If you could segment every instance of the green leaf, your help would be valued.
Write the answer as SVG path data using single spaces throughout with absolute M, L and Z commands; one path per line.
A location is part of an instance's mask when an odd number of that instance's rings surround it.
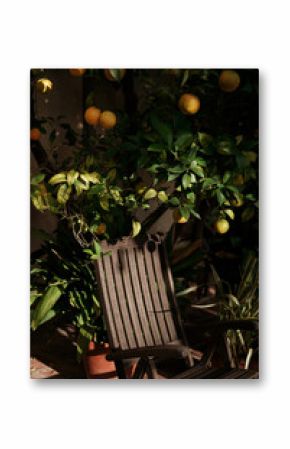
M 187 81 L 189 77 L 189 70 L 184 70 L 183 77 L 181 83 L 181 85 L 179 86 L 183 87 Z
M 67 177 L 66 173 L 62 172 L 55 175 L 50 178 L 49 183 L 53 185 L 66 182 L 67 178 Z
M 248 207 L 244 209 L 241 216 L 242 222 L 246 222 L 250 220 L 254 217 L 255 213 L 255 209 L 252 207 Z
M 164 151 L 164 143 L 163 145 L 160 143 L 154 143 L 150 145 L 147 149 L 148 151 L 155 152 L 160 152 Z
M 180 202 L 178 198 L 177 197 L 174 197 L 170 198 L 169 202 L 171 205 L 177 207 L 175 206 L 179 206 Z
M 57 194 L 57 200 L 59 204 L 64 204 L 68 201 L 71 191 L 71 187 L 68 187 L 67 184 L 63 184 L 59 186 Z
M 79 173 L 78 172 L 74 170 L 70 170 L 67 174 L 67 182 L 69 186 L 73 184 L 77 179 L 79 175 Z
M 186 219 L 187 220 L 189 219 L 190 215 L 190 209 L 188 207 L 182 206 L 180 208 L 179 206 L 179 211 L 182 217 Z
M 158 199 L 162 202 L 166 202 L 168 201 L 168 197 L 165 191 L 159 191 L 158 194 Z
M 189 187 L 190 187 L 191 183 L 191 176 L 189 174 L 185 173 L 182 178 L 182 185 L 185 190 Z
M 187 133 L 189 132 L 182 134 L 176 139 L 175 144 L 176 149 L 178 149 L 186 147 L 191 144 L 193 137 L 192 133 Z
M 189 201 L 193 204 L 195 203 L 196 196 L 194 192 L 191 192 L 186 195 L 186 196 Z
M 38 325 L 38 327 L 42 325 L 43 324 L 56 316 L 56 310 L 55 312 L 52 308 L 51 310 L 49 310 L 45 316 Z
M 206 133 L 204 133 L 198 132 L 198 139 L 200 143 L 203 147 L 207 147 L 213 140 L 213 137 L 210 135 Z
M 82 192 L 82 191 L 87 190 L 88 190 L 89 187 L 78 180 L 76 180 L 75 179 L 74 184 L 76 191 L 78 197 Z
M 194 173 L 200 177 L 204 177 L 204 172 L 202 167 L 198 165 L 191 167 L 191 169 Z
M 224 173 L 223 179 L 223 183 L 226 184 L 231 177 L 231 173 L 228 171 Z
M 132 221 L 132 236 L 135 237 L 140 233 L 141 229 L 141 223 L 139 221 L 133 220 Z
M 33 313 L 32 328 L 34 330 L 36 330 L 43 320 L 47 314 L 54 306 L 62 294 L 62 290 L 57 286 L 50 286 L 40 300 L 37 305 Z
M 103 196 L 99 201 L 100 205 L 103 210 L 109 211 L 109 201 L 107 196 Z
M 168 181 L 172 181 L 179 177 L 180 174 L 178 173 L 169 173 L 167 179 Z
M 147 200 L 149 200 L 155 198 L 157 196 L 157 192 L 156 190 L 151 188 L 152 189 L 147 190 L 144 195 L 144 199 Z
M 116 81 L 120 82 L 122 79 L 122 70 L 120 69 L 108 69 L 111 75 L 114 79 Z
M 101 247 L 100 243 L 96 240 L 94 240 L 93 243 L 93 247 L 94 255 L 98 257 L 100 256 L 101 252 Z
M 196 211 L 192 209 L 191 212 L 192 215 L 199 219 L 201 219 L 201 218 L 200 214 L 196 212 Z
M 117 173 L 117 172 L 116 168 L 112 168 L 108 173 L 106 177 L 107 182 L 112 183 L 116 177 Z
M 175 165 L 177 166 L 169 167 L 168 170 L 170 173 L 175 173 L 180 174 L 184 172 L 184 167 L 180 165 Z
M 223 205 L 226 200 L 226 198 L 222 192 L 220 191 L 222 190 L 217 189 L 216 192 L 217 199 L 220 206 Z
M 41 173 L 36 175 L 31 178 L 31 185 L 37 185 L 44 180 L 45 176 L 46 175 Z
M 150 118 L 152 126 L 155 130 L 160 135 L 162 139 L 169 147 L 172 145 L 173 137 L 172 129 L 165 123 L 160 120 L 155 114 L 151 114 Z

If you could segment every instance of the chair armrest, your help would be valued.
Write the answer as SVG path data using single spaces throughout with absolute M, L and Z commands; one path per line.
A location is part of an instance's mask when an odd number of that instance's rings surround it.
M 151 346 L 133 349 L 119 350 L 115 350 L 111 352 L 106 356 L 107 360 L 117 360 L 128 359 L 138 357 L 155 357 L 159 359 L 176 358 L 184 358 L 188 357 L 189 353 L 189 347 L 182 345 L 173 345 L 169 344 L 149 347 Z

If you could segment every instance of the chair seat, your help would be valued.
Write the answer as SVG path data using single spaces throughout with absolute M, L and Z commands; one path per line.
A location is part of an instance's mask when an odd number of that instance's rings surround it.
M 197 367 L 193 367 L 179 374 L 172 377 L 172 379 L 258 379 L 259 375 L 257 371 L 241 369 L 217 368 Z

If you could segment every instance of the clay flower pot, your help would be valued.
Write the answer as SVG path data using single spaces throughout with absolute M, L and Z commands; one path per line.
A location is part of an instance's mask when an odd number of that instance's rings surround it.
M 117 379 L 118 377 L 116 370 L 115 364 L 113 361 L 109 361 L 105 358 L 109 352 L 109 343 L 96 344 L 95 342 L 91 341 L 89 345 L 87 353 L 84 357 L 84 365 L 87 378 L 92 379 Z M 137 359 L 131 359 L 124 362 L 125 369 L 127 378 L 132 378 L 135 367 L 136 367 Z
M 105 358 L 109 352 L 109 347 L 108 343 L 98 344 L 92 341 L 89 344 L 87 353 L 84 357 L 84 365 L 87 377 L 87 378 L 92 379 L 113 379 L 117 378 L 116 369 L 115 365 L 113 361 L 109 361 Z

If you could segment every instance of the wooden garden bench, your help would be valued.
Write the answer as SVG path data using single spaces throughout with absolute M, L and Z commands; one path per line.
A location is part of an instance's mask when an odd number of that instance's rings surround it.
M 194 367 L 192 352 L 188 345 L 174 293 L 174 285 L 166 254 L 164 243 L 159 236 L 148 236 L 142 239 L 124 238 L 113 244 L 102 241 L 102 249 L 104 253 L 96 262 L 96 273 L 100 298 L 102 305 L 107 329 L 110 348 L 109 360 L 114 360 L 119 378 L 126 378 L 126 372 L 124 368 L 124 361 L 134 358 L 138 360 L 134 373 L 133 378 L 159 378 L 158 369 L 158 363 L 171 359 L 184 359 L 184 367 L 181 373 L 172 377 L 177 379 L 196 378 L 257 378 L 257 373 L 248 370 L 230 369 L 212 369 L 203 363 Z

